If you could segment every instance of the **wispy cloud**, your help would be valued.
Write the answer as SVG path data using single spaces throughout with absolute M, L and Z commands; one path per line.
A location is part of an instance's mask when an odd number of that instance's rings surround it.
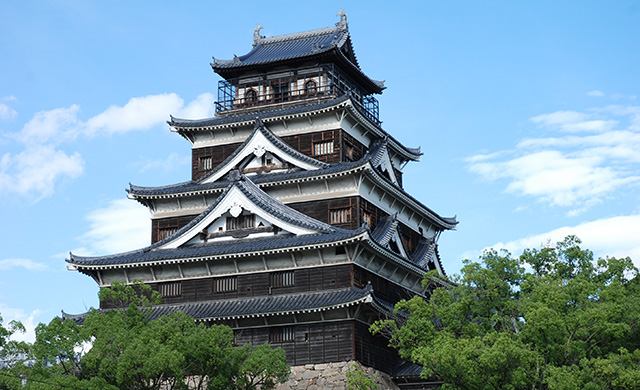
M 18 268 L 23 268 L 30 271 L 44 271 L 50 268 L 46 265 L 29 259 L 17 258 L 11 258 L 7 259 L 0 259 L 0 270 L 6 271 Z
M 35 328 L 39 322 L 35 319 L 41 314 L 41 310 L 36 310 L 29 313 L 26 312 L 22 309 L 13 308 L 1 302 L 0 303 L 0 314 L 3 320 L 3 326 L 14 320 L 19 321 L 25 326 L 25 333 L 18 332 L 14 333 L 11 338 L 14 340 L 18 341 L 35 342 Z
M 162 159 L 152 160 L 144 159 L 139 161 L 134 164 L 137 168 L 139 172 L 143 173 L 149 171 L 165 171 L 165 172 L 174 170 L 178 167 L 183 167 L 189 164 L 190 160 L 190 156 L 182 156 L 176 153 L 172 153 L 167 157 Z
M 79 152 L 67 152 L 62 150 L 61 145 L 71 143 L 81 137 L 91 138 L 101 136 L 109 136 L 134 131 L 143 131 L 162 124 L 168 119 L 168 113 L 187 118 L 193 118 L 213 115 L 213 95 L 209 93 L 202 94 L 187 104 L 175 93 L 163 94 L 132 98 L 123 106 L 111 106 L 101 113 L 84 121 L 79 119 L 80 109 L 78 105 L 38 112 L 18 132 L 5 134 L 6 138 L 22 145 L 22 151 L 15 153 L 6 153 L 0 157 L 0 193 L 8 194 L 33 195 L 36 201 L 53 194 L 55 190 L 55 184 L 63 178 L 77 178 L 84 172 L 84 161 Z M 4 105 L 0 103 L 0 118 L 7 114 L 2 114 Z
M 604 96 L 604 93 L 602 91 L 598 90 L 592 90 L 587 93 L 588 96 L 593 97 L 600 97 Z
M 514 149 L 476 155 L 466 158 L 469 170 L 490 181 L 506 180 L 505 192 L 532 197 L 541 202 L 554 206 L 568 208 L 567 216 L 576 216 L 595 205 L 604 201 L 619 189 L 640 184 L 640 133 L 640 107 L 614 105 L 580 112 L 576 111 L 558 111 L 533 117 L 531 121 L 543 130 L 550 132 L 548 136 L 524 139 L 517 144 Z
M 607 256 L 620 258 L 629 257 L 633 260 L 636 266 L 640 268 L 640 242 L 637 237 L 640 230 L 640 214 L 632 215 L 611 217 L 583 223 L 573 226 L 567 226 L 555 229 L 551 231 L 526 237 L 508 242 L 498 242 L 490 247 L 496 249 L 506 249 L 515 255 L 520 255 L 525 248 L 540 248 L 548 243 L 554 245 L 569 235 L 578 236 L 583 242 L 582 247 L 592 250 L 597 257 L 603 257 Z
M 3 120 L 8 120 L 13 119 L 17 116 L 17 112 L 13 109 L 5 104 L 1 103 L 0 104 L 0 119 Z
M 99 255 L 124 252 L 146 246 L 150 244 L 150 215 L 147 208 L 130 199 L 119 199 L 111 201 L 103 208 L 94 210 L 87 214 L 86 219 L 89 224 L 87 232 L 77 239 L 85 245 L 72 251 L 80 255 Z

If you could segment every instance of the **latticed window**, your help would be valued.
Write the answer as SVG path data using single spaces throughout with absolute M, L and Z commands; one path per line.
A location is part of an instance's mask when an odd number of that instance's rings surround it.
M 217 293 L 237 291 L 237 277 L 233 276 L 233 277 L 216 278 L 213 282 L 213 291 Z
M 181 296 L 181 282 L 170 282 L 166 283 L 160 284 L 159 289 L 160 294 L 164 297 L 174 297 Z
M 158 240 L 162 240 L 174 234 L 178 229 L 177 227 L 172 227 L 174 228 L 162 228 L 158 229 Z
M 293 342 L 295 337 L 294 327 L 290 326 L 286 326 L 288 327 L 283 327 L 271 328 L 269 332 L 269 343 L 276 343 Z
M 329 220 L 330 220 L 329 224 L 336 224 L 347 223 L 351 222 L 351 208 L 341 208 L 339 209 L 334 209 L 330 210 L 330 216 Z
M 237 230 L 251 228 L 255 227 L 255 215 L 252 214 L 248 215 L 240 215 L 237 217 L 227 217 L 226 222 L 226 230 Z
M 363 212 L 362 219 L 363 217 L 363 222 L 367 223 L 367 225 L 371 228 L 373 228 L 373 219 L 372 214 L 371 214 L 367 212 Z
M 295 275 L 293 271 L 287 271 L 283 272 L 276 272 L 270 274 L 270 287 L 283 287 L 294 286 L 295 282 Z
M 207 157 L 201 157 L 200 160 L 200 169 L 204 171 L 209 170 L 211 170 L 213 167 L 213 157 L 209 156 L 205 156 Z
M 334 141 L 332 140 L 328 140 L 330 141 L 325 141 L 314 143 L 314 155 L 324 155 L 333 154 L 334 152 Z

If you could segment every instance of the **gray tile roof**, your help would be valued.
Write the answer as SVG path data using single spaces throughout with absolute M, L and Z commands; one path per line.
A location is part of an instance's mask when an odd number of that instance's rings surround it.
M 399 222 L 397 218 L 397 214 L 390 216 L 385 216 L 381 218 L 373 231 L 372 230 L 371 236 L 377 243 L 384 247 L 388 245 L 391 239 L 398 228 Z
M 254 41 L 254 46 L 250 52 L 241 56 L 236 56 L 231 60 L 221 60 L 213 58 L 212 68 L 218 73 L 223 74 L 227 72 L 242 69 L 252 69 L 260 66 L 300 60 L 317 59 L 327 56 L 331 56 L 348 67 L 350 72 L 354 73 L 369 85 L 370 92 L 379 93 L 385 88 L 383 81 L 372 80 L 361 71 L 354 53 L 348 28 L 347 23 L 339 23 L 334 27 L 326 28 L 309 31 L 266 38 L 260 37 Z
M 411 261 L 420 267 L 425 269 L 429 269 L 428 264 L 435 253 L 437 245 L 434 239 L 431 238 L 429 239 L 424 238 L 419 241 L 417 246 L 411 256 Z
M 266 128 L 260 118 L 256 118 L 253 133 L 231 154 L 221 163 L 197 181 L 203 182 L 212 176 L 216 175 L 219 171 L 227 166 L 230 161 L 237 157 L 237 155 L 241 153 L 254 136 L 258 132 L 265 136 L 276 148 L 295 159 L 300 160 L 308 164 L 313 165 L 319 168 L 326 168 L 330 166 L 330 164 L 319 161 L 304 154 L 298 151 L 284 142 L 278 137 L 274 135 L 271 131 Z
M 349 306 L 363 302 L 367 297 L 371 296 L 378 309 L 386 312 L 393 311 L 393 305 L 377 299 L 370 285 L 363 288 L 358 288 L 353 286 L 345 288 L 318 292 L 309 292 L 273 295 L 254 297 L 225 299 L 173 304 L 156 305 L 150 309 L 149 319 L 154 319 L 174 312 L 181 311 L 197 320 L 213 319 L 218 320 L 251 316 L 265 316 L 309 311 L 328 310 L 338 307 Z M 77 314 L 69 314 L 62 311 L 62 319 L 69 318 L 77 322 L 82 322 L 87 313 Z
M 246 177 L 234 171 L 236 177 L 231 177 L 232 181 L 218 198 L 203 212 L 188 224 L 170 236 L 145 248 L 119 254 L 97 257 L 84 257 L 71 254 L 67 262 L 77 265 L 96 266 L 116 265 L 142 263 L 175 259 L 186 259 L 218 256 L 230 254 L 272 250 L 290 247 L 295 247 L 340 241 L 356 236 L 366 229 L 349 230 L 338 228 L 312 218 L 279 202 L 267 194 Z M 232 188 L 237 188 L 256 205 L 269 214 L 290 224 L 318 232 L 319 233 L 295 236 L 278 235 L 265 238 L 245 239 L 219 242 L 210 242 L 198 245 L 181 247 L 173 249 L 166 249 L 160 248 L 165 244 L 170 242 L 184 234 L 203 219 L 216 208 L 219 203 L 224 199 Z

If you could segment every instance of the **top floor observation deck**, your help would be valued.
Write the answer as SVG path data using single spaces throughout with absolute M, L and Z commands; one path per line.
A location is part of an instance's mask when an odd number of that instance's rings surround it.
M 366 95 L 362 93 L 363 89 L 334 64 L 324 64 L 315 66 L 278 71 L 228 79 L 219 81 L 218 90 L 218 98 L 215 103 L 217 116 L 224 116 L 276 108 L 280 106 L 300 105 L 343 96 L 349 94 L 354 104 L 363 115 L 376 125 L 380 126 L 378 100 L 370 94 Z

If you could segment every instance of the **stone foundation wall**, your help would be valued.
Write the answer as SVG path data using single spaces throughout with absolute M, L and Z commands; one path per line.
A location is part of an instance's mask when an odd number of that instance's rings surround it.
M 354 361 L 347 362 L 339 362 L 320 364 L 309 364 L 302 366 L 295 366 L 291 368 L 291 373 L 288 381 L 278 386 L 276 390 L 320 390 L 324 389 L 343 390 L 347 390 L 347 379 L 346 374 L 354 365 L 361 368 L 367 376 L 374 378 L 379 385 L 380 390 L 390 389 L 395 390 L 400 390 L 391 380 L 389 375 L 369 367 L 365 367 Z

